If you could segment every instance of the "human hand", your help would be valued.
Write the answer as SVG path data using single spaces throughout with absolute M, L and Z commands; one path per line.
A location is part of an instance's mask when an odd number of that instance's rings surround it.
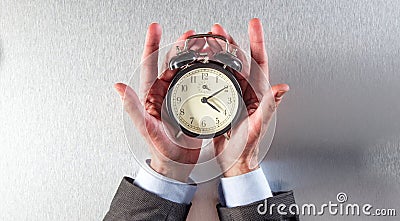
M 270 87 L 269 80 L 268 63 L 264 40 L 262 25 L 259 19 L 254 18 L 249 23 L 248 31 L 250 42 L 250 47 L 252 60 L 249 67 L 244 55 L 239 50 L 236 55 L 243 61 L 244 65 L 242 74 L 235 73 L 235 76 L 238 80 L 243 92 L 243 100 L 246 107 L 248 117 L 243 121 L 238 123 L 229 133 L 232 137 L 228 140 L 221 136 L 213 139 L 216 157 L 225 177 L 235 176 L 250 172 L 259 168 L 258 161 L 259 143 L 265 134 L 271 119 L 284 94 L 290 90 L 288 84 L 278 84 Z M 212 28 L 212 34 L 221 35 L 228 39 L 231 45 L 237 45 L 230 35 L 225 31 L 221 25 L 215 24 Z M 218 47 L 217 42 L 209 38 L 207 42 L 215 47 Z
M 159 78 L 158 73 L 158 52 L 162 30 L 160 24 L 153 23 L 148 27 L 142 59 L 140 83 L 140 99 L 132 88 L 122 83 L 118 83 L 113 85 L 122 98 L 124 108 L 132 120 L 135 126 L 144 138 L 149 146 L 151 157 L 150 167 L 160 174 L 179 181 L 186 182 L 190 173 L 197 162 L 199 156 L 201 144 L 201 140 L 191 138 L 185 135 L 179 136 L 179 141 L 173 140 L 168 136 L 161 120 L 161 116 L 163 111 L 162 105 L 170 83 L 176 72 L 168 69 L 167 68 Z M 192 41 L 190 47 L 194 49 L 203 47 L 206 41 Z M 194 35 L 195 31 L 188 31 L 179 38 L 177 42 L 183 41 L 189 36 Z M 177 144 L 190 144 L 191 148 L 186 148 L 187 146 Z M 166 61 L 169 61 L 168 56 L 174 53 L 168 53 Z

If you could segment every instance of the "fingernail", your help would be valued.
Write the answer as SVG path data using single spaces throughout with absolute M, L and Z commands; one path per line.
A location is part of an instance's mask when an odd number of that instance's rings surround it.
M 283 96 L 286 92 L 284 91 L 278 91 L 275 96 L 277 98 L 282 98 Z
M 124 93 L 120 87 L 116 84 L 114 84 L 114 88 L 119 95 L 122 96 L 123 96 Z
M 149 24 L 149 27 L 153 25 L 157 25 L 155 24 L 159 25 L 159 23 L 157 22 L 153 22 Z
M 117 88 L 116 90 L 116 91 L 119 95 L 121 98 L 123 95 Z
M 224 27 L 219 23 L 214 23 L 214 25 L 216 25 L 220 26 L 222 30 L 223 30 L 226 35 L 227 33 Z
M 185 33 L 195 34 L 197 32 L 195 30 L 191 29 L 192 30 L 189 30 Z

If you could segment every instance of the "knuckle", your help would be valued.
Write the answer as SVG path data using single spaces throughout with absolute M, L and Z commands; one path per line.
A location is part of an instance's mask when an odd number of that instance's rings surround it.
M 269 111 L 274 112 L 275 111 L 277 107 L 275 102 L 269 102 L 267 106 Z

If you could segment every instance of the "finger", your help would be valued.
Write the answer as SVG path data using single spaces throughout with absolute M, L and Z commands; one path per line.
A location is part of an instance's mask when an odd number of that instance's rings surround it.
M 160 25 L 156 23 L 152 23 L 148 28 L 142 58 L 142 63 L 141 67 L 140 76 L 141 81 L 139 90 L 142 101 L 147 94 L 152 85 L 157 78 L 158 74 L 158 64 L 157 66 L 158 58 L 158 51 L 162 33 L 162 30 Z
M 249 68 L 246 57 L 242 51 L 234 40 L 231 35 L 229 35 L 225 29 L 219 24 L 214 24 L 211 29 L 213 34 L 220 35 L 226 38 L 231 45 L 234 45 L 230 47 L 232 51 L 232 48 L 237 49 L 236 54 L 236 55 L 242 63 L 243 65 L 242 72 L 235 77 L 242 78 L 247 78 L 249 75 Z M 217 42 L 220 44 L 221 52 L 225 47 L 224 42 L 222 45 L 222 42 Z
M 250 42 L 251 57 L 255 60 L 256 63 L 260 66 L 262 70 L 267 76 L 266 75 L 268 81 L 269 78 L 268 73 L 268 62 L 267 53 L 265 47 L 264 37 L 262 25 L 259 19 L 255 18 L 253 18 L 249 23 L 248 31 Z
M 188 38 L 190 36 L 195 34 L 195 32 L 194 30 L 190 30 L 188 31 L 187 31 L 177 39 L 173 45 L 167 53 L 165 59 L 164 58 L 163 70 L 167 68 L 168 68 L 169 62 L 170 59 L 177 54 L 177 51 L 176 46 L 179 46 L 181 50 L 184 44 L 184 40 Z M 196 41 L 189 41 L 188 47 L 191 47 L 195 42 Z
M 284 95 L 284 94 L 290 90 L 289 85 L 285 84 L 280 84 L 272 86 L 272 92 L 274 95 L 274 99 L 277 107 L 280 103 L 281 102 Z
M 220 35 L 226 38 L 230 44 L 234 45 L 233 47 L 237 49 L 236 55 L 242 63 L 243 65 L 242 71 L 239 73 L 235 71 L 233 72 L 235 76 L 238 80 L 241 88 L 244 93 L 247 89 L 248 85 L 247 79 L 249 75 L 249 66 L 246 58 L 244 54 L 237 45 L 235 41 L 233 39 L 220 24 L 214 24 L 211 29 L 212 30 L 212 34 L 219 35 Z M 216 49 L 216 53 L 221 51 L 225 49 L 225 44 L 220 41 L 219 42 L 214 38 L 208 38 L 210 39 L 209 44 L 211 46 L 218 49 Z
M 211 37 L 209 37 L 207 38 L 207 42 L 208 44 L 210 49 L 214 54 L 223 50 L 222 46 L 218 43 L 216 39 Z
M 163 63 L 162 68 L 163 73 L 161 74 L 160 79 L 165 81 L 170 82 L 174 76 L 176 72 L 176 70 L 170 70 L 169 67 L 169 62 L 173 56 L 175 56 L 177 52 L 176 50 L 176 46 L 179 46 L 181 50 L 182 49 L 184 42 L 184 40 L 188 38 L 190 36 L 195 34 L 195 31 L 193 30 L 189 30 L 179 37 L 173 45 L 173 47 L 168 51 L 166 55 Z M 189 41 L 188 47 L 192 47 L 196 42 L 197 41 Z
M 197 33 L 193 30 L 189 30 L 187 31 L 176 40 L 176 43 L 180 43 L 178 42 L 183 41 L 185 40 L 189 37 L 196 34 Z M 190 43 L 192 41 L 189 41 L 189 45 Z
M 259 106 L 256 111 L 256 116 L 265 124 L 269 122 L 271 118 L 282 98 L 285 93 L 289 91 L 290 87 L 286 84 L 277 84 L 279 85 L 274 85 L 269 92 L 264 94 L 261 101 Z
M 236 42 L 234 40 L 231 35 L 227 34 L 229 33 L 219 24 L 217 23 L 212 26 L 212 30 L 211 28 L 213 34 L 220 35 L 226 38 L 230 44 L 232 44 L 236 46 L 238 46 Z
M 138 97 L 132 88 L 122 83 L 115 83 L 114 87 L 121 97 L 123 102 L 124 109 L 128 114 L 132 120 L 137 129 L 142 133 L 145 131 L 145 119 L 147 115 L 147 112 L 145 112 L 143 107 Z
M 233 39 L 227 32 L 220 24 L 217 23 L 213 25 L 211 29 L 212 34 L 217 35 L 224 36 L 222 37 L 226 38 L 229 43 L 233 45 L 237 46 L 236 42 Z M 225 42 L 219 41 L 216 40 L 217 43 L 220 44 L 221 50 L 225 48 Z
M 177 71 L 175 70 L 170 70 L 169 67 L 169 62 L 173 56 L 177 55 L 176 54 L 175 48 L 171 48 L 169 52 L 167 54 L 163 64 L 162 70 L 164 70 L 163 74 L 160 77 L 160 79 L 165 81 L 170 82 L 175 75 Z M 194 39 L 189 41 L 187 45 L 187 49 L 197 51 L 203 48 L 206 43 L 206 40 L 203 38 L 199 39 Z M 179 44 L 178 42 L 181 41 L 181 44 L 183 44 L 183 40 L 180 40 L 175 44 Z M 190 35 L 186 36 L 189 37 Z
M 207 37 L 207 42 L 209 46 L 210 49 L 214 54 L 223 50 L 223 48 L 220 42 L 218 42 L 216 38 L 209 37 L 208 39 Z M 215 29 L 219 28 L 217 27 L 213 27 L 217 25 L 215 24 L 214 24 L 211 29 L 211 32 L 208 32 L 208 34 L 220 35 L 221 34 L 217 34 Z
M 267 55 L 265 47 L 263 30 L 262 25 L 259 19 L 253 18 L 249 23 L 248 31 L 250 42 L 251 57 L 252 57 L 251 61 L 250 70 L 250 84 L 253 85 L 254 90 L 260 101 L 264 95 L 270 93 L 269 77 L 268 66 L 268 62 Z
M 206 43 L 206 40 L 203 38 L 196 38 L 198 39 L 193 39 L 189 41 L 188 45 L 188 49 L 196 51 L 198 51 L 202 49 Z

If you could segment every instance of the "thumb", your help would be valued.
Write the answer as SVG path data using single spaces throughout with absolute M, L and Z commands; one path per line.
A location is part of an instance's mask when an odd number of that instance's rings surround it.
M 140 102 L 140 101 L 137 95 L 134 90 L 130 87 L 123 83 L 116 83 L 114 86 L 115 90 L 118 92 L 121 97 L 123 104 L 124 109 L 128 114 L 132 120 L 137 129 L 141 130 L 145 128 L 145 119 L 147 112 L 145 112 L 144 108 Z
M 258 119 L 259 118 L 261 118 L 264 124 L 267 124 L 275 111 L 281 100 L 284 94 L 289 91 L 290 87 L 286 84 L 280 84 L 272 86 L 270 92 L 266 93 L 262 98 L 259 106 L 256 111 Z
M 285 93 L 289 91 L 290 90 L 289 85 L 285 84 L 278 84 L 271 87 L 274 98 L 277 107 L 279 105 Z

